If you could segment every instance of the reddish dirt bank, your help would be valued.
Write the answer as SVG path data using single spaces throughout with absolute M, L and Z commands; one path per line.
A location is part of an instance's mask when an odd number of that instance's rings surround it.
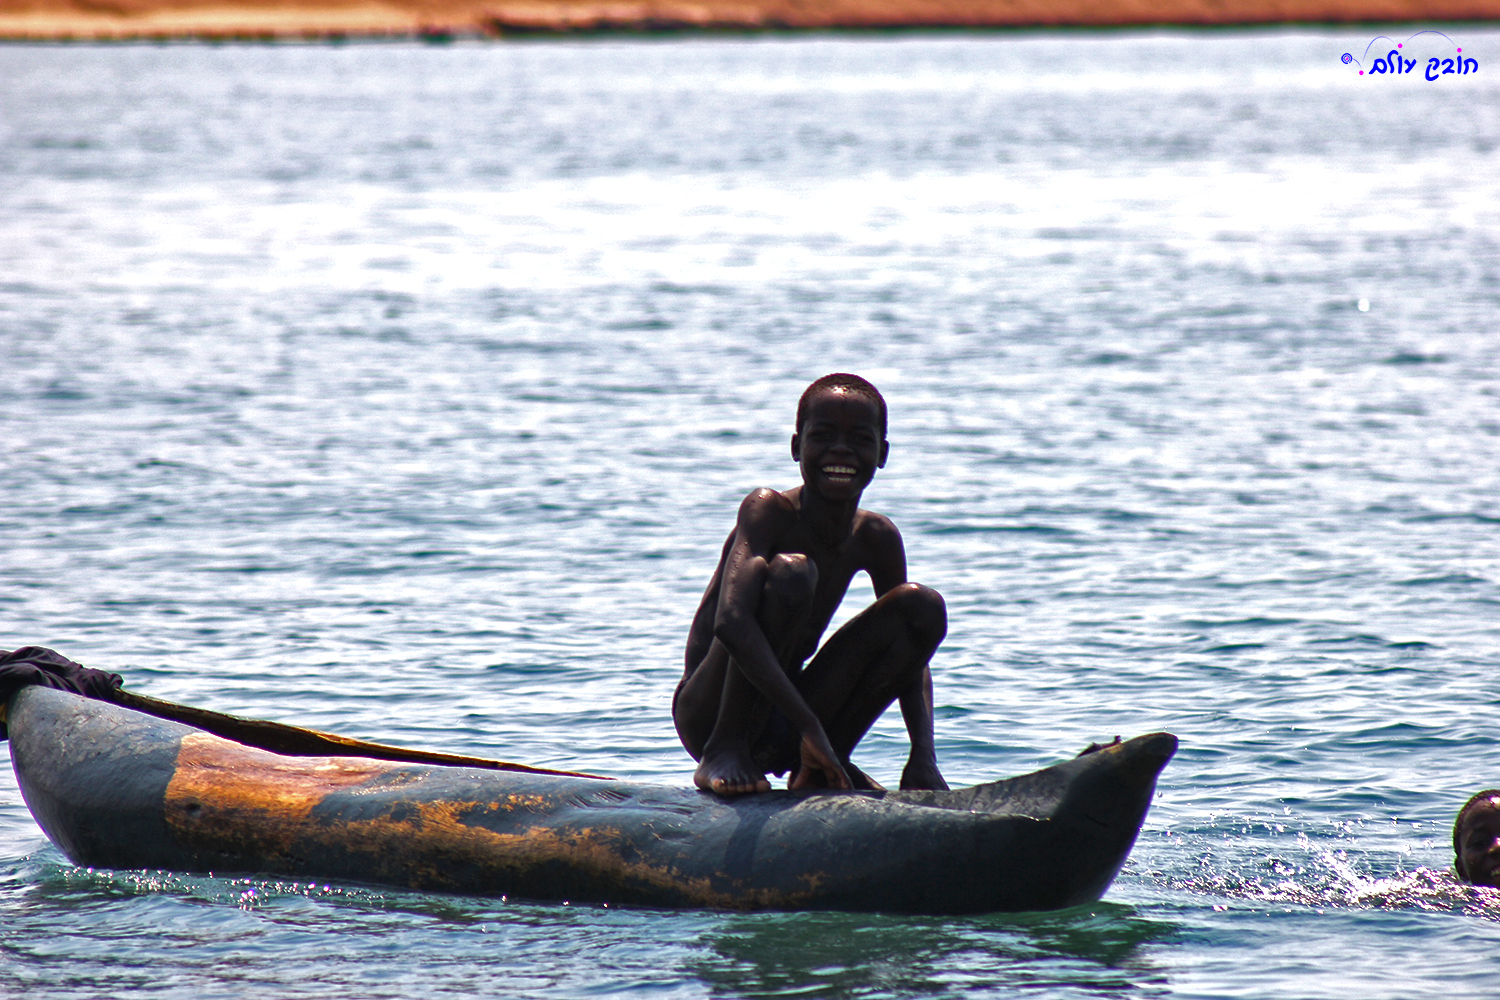
M 632 31 L 703 29 L 743 30 L 821 28 L 1190 25 L 1500 20 L 1500 0 L 0 0 L 0 39 L 247 38 L 303 38 L 400 35 L 461 35 L 613 30 Z

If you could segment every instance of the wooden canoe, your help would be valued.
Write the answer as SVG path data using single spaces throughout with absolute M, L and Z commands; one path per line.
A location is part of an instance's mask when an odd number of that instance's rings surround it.
M 7 707 L 12 760 L 25 801 L 45 834 L 76 864 L 100 867 L 281 875 L 525 899 L 672 907 L 804 909 L 942 914 L 1057 909 L 1100 899 L 1136 840 L 1160 773 L 1178 744 L 1166 732 L 1143 736 L 1017 778 L 946 792 L 774 792 L 725 800 L 697 790 L 592 778 L 352 756 L 289 756 L 271 753 L 125 707 L 31 686 L 18 692 Z

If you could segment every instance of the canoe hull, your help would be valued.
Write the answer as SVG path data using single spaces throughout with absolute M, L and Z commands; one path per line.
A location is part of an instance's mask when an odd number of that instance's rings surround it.
M 9 705 L 12 758 L 23 796 L 44 832 L 75 864 L 336 879 L 417 889 L 534 899 L 670 907 L 813 909 L 938 914 L 1054 909 L 1090 902 L 1102 896 L 1127 856 L 1152 798 L 1156 776 L 1176 749 L 1175 737 L 1156 733 L 1015 779 L 948 792 L 778 792 L 725 800 L 698 791 L 634 783 L 349 758 L 285 757 L 119 707 L 48 689 L 26 688 Z

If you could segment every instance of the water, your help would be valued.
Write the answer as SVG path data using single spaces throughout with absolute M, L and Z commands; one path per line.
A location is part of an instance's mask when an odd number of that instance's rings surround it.
M 795 484 L 786 444 L 798 392 L 827 370 L 864 372 L 891 400 L 892 460 L 865 496 L 904 529 L 912 575 L 948 597 L 951 633 L 935 662 L 940 762 L 956 784 L 1023 772 L 1106 738 L 1168 728 L 1183 739 L 1131 861 L 1103 903 L 1067 913 L 957 919 L 627 911 L 421 895 L 351 885 L 74 869 L 38 832 L 6 771 L 0 778 L 0 994 L 32 997 L 825 996 L 1445 997 L 1492 983 L 1500 900 L 1452 881 L 1449 824 L 1469 792 L 1495 784 L 1500 632 L 1500 122 L 1499 31 L 1452 28 L 1482 73 L 1438 82 L 1353 76 L 1337 58 L 1369 41 L 1362 31 L 752 38 L 449 45 L 0 47 L 0 566 L 0 646 L 45 643 L 156 696 L 363 737 L 682 784 L 691 773 L 667 717 L 687 625 L 739 499 L 754 486 Z M 905 745 L 893 712 L 855 756 L 878 779 L 897 776 Z

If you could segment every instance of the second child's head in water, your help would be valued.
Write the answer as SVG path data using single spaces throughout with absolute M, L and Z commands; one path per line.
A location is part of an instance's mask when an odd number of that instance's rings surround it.
M 1472 797 L 1459 812 L 1454 829 L 1455 867 L 1460 878 L 1476 885 L 1500 888 L 1500 790 L 1490 789 L 1481 792 Z
M 833 503 L 856 501 L 879 468 L 884 466 L 888 455 L 886 401 L 871 383 L 858 376 L 840 373 L 819 378 L 804 391 L 798 405 L 795 431 L 791 440 L 792 457 L 799 463 L 805 488 Z

